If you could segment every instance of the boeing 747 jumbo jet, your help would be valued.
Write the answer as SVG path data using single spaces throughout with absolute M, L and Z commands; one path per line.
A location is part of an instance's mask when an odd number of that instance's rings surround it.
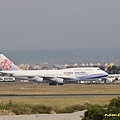
M 1 69 L 0 73 L 5 74 L 9 76 L 12 76 L 16 78 L 23 78 L 23 77 L 28 79 L 29 81 L 30 79 L 40 82 L 44 82 L 46 79 L 49 83 L 49 85 L 63 85 L 64 81 L 68 80 L 69 81 L 74 81 L 89 80 L 89 81 L 94 79 L 101 78 L 108 76 L 108 74 L 99 68 L 93 67 L 89 67 L 73 68 L 66 69 L 54 70 L 21 70 L 12 62 L 2 54 L 0 54 L 0 63 L 2 70 Z

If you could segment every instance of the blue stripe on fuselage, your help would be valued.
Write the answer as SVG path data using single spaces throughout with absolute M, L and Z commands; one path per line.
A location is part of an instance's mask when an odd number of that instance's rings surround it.
M 108 76 L 107 72 L 106 74 L 98 74 L 90 75 L 79 77 L 76 78 L 76 81 L 78 79 L 82 80 L 87 79 L 91 79 L 102 78 Z

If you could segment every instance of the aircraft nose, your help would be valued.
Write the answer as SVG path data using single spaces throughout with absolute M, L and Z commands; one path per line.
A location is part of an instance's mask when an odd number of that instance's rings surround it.
M 108 73 L 106 72 L 103 73 L 105 74 L 103 75 L 108 76 Z

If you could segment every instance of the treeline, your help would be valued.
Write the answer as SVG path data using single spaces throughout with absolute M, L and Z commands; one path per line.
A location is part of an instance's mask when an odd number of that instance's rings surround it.
M 120 74 L 120 66 L 116 66 L 116 65 L 111 66 L 109 65 L 108 67 L 100 66 L 101 69 L 105 71 L 109 74 Z

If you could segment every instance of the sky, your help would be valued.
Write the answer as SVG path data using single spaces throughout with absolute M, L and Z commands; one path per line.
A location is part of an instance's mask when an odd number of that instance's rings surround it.
M 8 50 L 17 49 L 68 49 L 89 48 L 120 48 L 120 0 L 0 0 L 0 49 Z

